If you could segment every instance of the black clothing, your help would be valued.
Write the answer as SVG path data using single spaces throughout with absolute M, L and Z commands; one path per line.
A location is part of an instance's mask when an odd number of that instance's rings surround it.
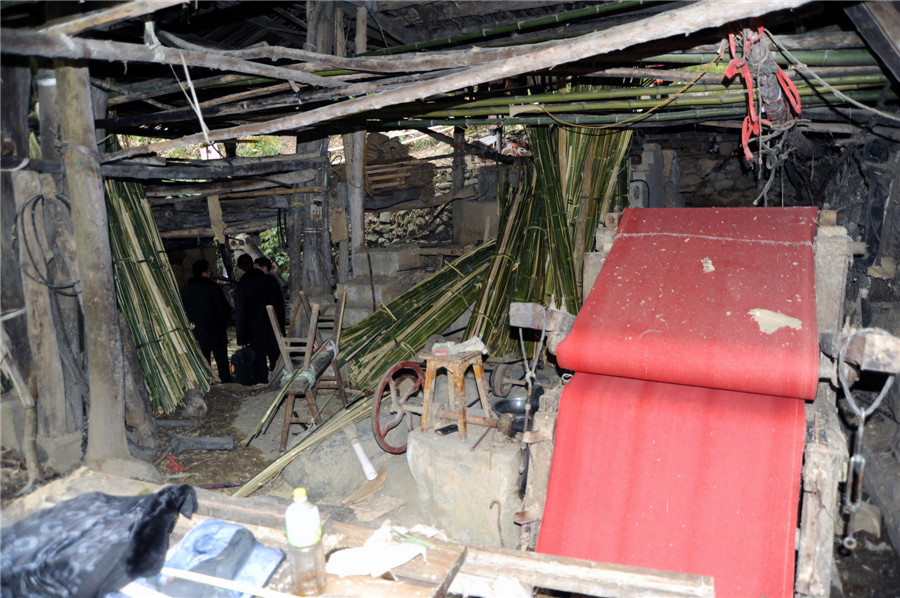
M 227 327 L 231 309 L 220 286 L 208 277 L 191 277 L 181 290 L 181 296 L 189 321 L 194 325 L 193 334 L 205 359 L 210 363 L 210 354 L 214 355 L 221 382 L 226 383 L 231 381 L 227 349 Z
M 281 353 L 266 310 L 267 305 L 273 305 L 277 320 L 283 332 L 285 324 L 285 307 L 284 298 L 279 285 L 272 277 L 257 269 L 251 269 L 243 274 L 235 289 L 235 320 L 237 344 L 241 346 L 248 345 L 268 356 L 270 371 Z
M 4 598 L 35 596 L 63 598 L 97 598 L 118 590 L 133 579 L 157 573 L 164 564 L 171 531 L 179 513 L 190 518 L 198 506 L 195 490 L 188 484 L 166 486 L 157 493 L 135 496 L 113 496 L 97 492 L 87 493 L 38 512 L 0 532 L 0 595 Z

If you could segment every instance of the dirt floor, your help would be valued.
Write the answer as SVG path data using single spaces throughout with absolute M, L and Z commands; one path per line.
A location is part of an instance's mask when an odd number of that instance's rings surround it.
M 154 463 L 166 483 L 188 483 L 228 494 L 277 458 L 284 408 L 279 410 L 270 426 L 246 447 L 241 442 L 254 428 L 277 394 L 263 385 L 246 387 L 235 384 L 216 384 L 206 397 L 207 413 L 203 418 L 191 418 L 178 411 L 165 418 L 160 430 L 166 442 L 176 436 L 229 437 L 234 439 L 234 450 L 188 450 L 172 456 L 173 462 L 168 459 L 170 451 L 163 451 Z M 862 531 L 858 536 L 859 546 L 855 553 L 844 555 L 836 552 L 836 560 L 844 597 L 849 598 L 876 597 L 900 597 L 900 559 L 885 537 L 876 538 Z M 370 455 L 381 466 L 387 465 L 391 470 L 384 488 L 369 499 L 367 505 L 387 504 L 387 510 L 378 512 L 376 517 L 367 514 L 366 505 L 361 509 L 334 509 L 332 514 L 346 521 L 375 528 L 387 517 L 407 527 L 422 522 L 418 511 L 415 484 L 408 472 L 405 456 Z M 6 505 L 28 481 L 24 465 L 17 453 L 3 450 L 0 477 L 2 504 Z M 279 475 L 256 493 L 288 499 L 292 488 Z M 296 443 L 303 429 L 300 425 L 293 425 L 288 447 Z M 326 414 L 339 408 L 339 402 L 326 400 Z M 45 471 L 38 483 L 44 484 L 57 477 Z M 327 497 L 326 502 L 340 503 L 340 496 Z M 305 401 L 297 401 L 298 415 L 303 409 Z M 348 472 L 337 470 L 330 475 L 341 476 Z M 361 430 L 370 424 L 367 420 L 359 424 Z

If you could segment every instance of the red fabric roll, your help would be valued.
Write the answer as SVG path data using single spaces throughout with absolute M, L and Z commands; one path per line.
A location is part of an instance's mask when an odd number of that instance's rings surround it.
M 562 393 L 547 499 L 537 546 L 539 552 L 633 566 L 713 576 L 717 595 L 728 597 L 793 596 L 794 550 L 805 421 L 805 399 L 815 398 L 819 357 L 817 334 L 813 248 L 816 208 L 764 209 L 675 209 L 625 210 L 610 254 L 571 331 L 558 348 L 559 365 L 577 372 Z
M 714 579 L 717 597 L 791 597 L 793 593 L 795 537 L 805 424 L 804 402 L 776 397 L 579 373 L 566 386 L 561 399 L 547 499 L 537 546 L 537 552 L 603 562 L 709 576 Z
M 812 241 L 816 226 L 817 208 L 764 208 L 758 209 L 625 209 L 613 247 L 572 329 L 557 351 L 560 366 L 576 371 L 808 399 L 815 397 L 819 364 Z

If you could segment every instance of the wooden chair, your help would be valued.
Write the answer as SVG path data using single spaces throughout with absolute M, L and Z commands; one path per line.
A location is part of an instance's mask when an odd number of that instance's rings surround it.
M 308 369 L 315 341 L 319 308 L 319 304 L 314 304 L 310 307 L 309 318 L 310 325 L 305 337 L 286 337 L 282 334 L 280 326 L 272 306 L 267 306 L 267 311 L 281 354 L 281 360 L 288 375 L 293 373 L 295 367 L 293 357 L 302 359 L 302 371 Z M 306 419 L 294 416 L 294 409 L 295 393 L 289 389 L 286 397 L 287 401 L 280 446 L 280 452 L 285 450 L 290 424 L 300 424 L 307 425 L 312 422 L 320 424 L 322 420 L 315 402 L 315 393 L 306 392 L 306 396 L 310 414 L 310 418 Z
M 323 309 L 321 305 L 316 303 L 311 304 L 305 292 L 301 291 L 295 306 L 288 334 L 293 334 L 300 309 L 305 314 L 308 327 L 304 336 L 283 336 L 271 305 L 267 307 L 271 324 L 278 343 L 286 374 L 290 376 L 294 371 L 296 361 L 302 360 L 302 371 L 309 369 L 311 356 L 323 343 L 323 331 L 332 339 L 339 348 L 341 327 L 346 300 L 346 291 L 340 290 L 336 303 Z M 291 424 L 321 424 L 322 420 L 317 405 L 317 398 L 319 389 L 331 389 L 337 391 L 343 405 L 347 404 L 346 393 L 336 358 L 329 367 L 305 393 L 310 413 L 310 419 L 295 417 L 293 413 L 295 394 L 289 389 L 286 396 L 287 402 L 280 447 L 280 452 L 285 450 Z
M 333 305 L 319 310 L 317 322 L 315 329 L 315 346 L 321 346 L 323 342 L 323 331 L 329 337 L 333 338 L 336 345 L 339 349 L 343 315 L 347 296 L 346 290 L 338 290 L 337 299 Z M 347 405 L 347 399 L 343 380 L 335 357 L 329 368 L 331 372 L 327 371 L 317 379 L 312 391 L 315 395 L 321 389 L 328 389 L 337 391 L 343 405 Z M 301 303 L 309 321 L 313 309 L 305 292 L 300 290 L 299 304 Z

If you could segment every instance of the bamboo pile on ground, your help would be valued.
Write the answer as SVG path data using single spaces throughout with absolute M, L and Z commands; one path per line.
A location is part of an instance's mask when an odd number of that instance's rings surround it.
M 155 413 L 171 413 L 181 401 L 185 390 L 196 389 L 206 393 L 213 373 L 199 351 L 182 304 L 176 282 L 147 202 L 138 183 L 107 179 L 106 185 L 110 227 L 110 238 L 113 257 L 117 298 L 120 309 L 125 315 L 136 346 L 144 377 Z
M 449 264 L 387 305 L 383 305 L 367 318 L 342 332 L 342 341 L 338 358 L 339 364 L 351 363 L 351 379 L 356 387 L 373 389 L 385 371 L 396 362 L 413 358 L 432 335 L 439 334 L 463 314 L 478 294 L 490 259 L 494 252 L 494 241 L 489 241 Z M 372 401 L 371 396 L 362 396 L 324 421 L 321 425 L 309 429 L 298 443 L 240 487 L 232 496 L 241 497 L 249 496 L 277 475 L 299 454 L 314 447 L 331 435 L 370 416 Z M 244 441 L 245 446 L 267 424 L 291 383 L 292 377 L 282 388 L 274 401 L 253 432 Z

